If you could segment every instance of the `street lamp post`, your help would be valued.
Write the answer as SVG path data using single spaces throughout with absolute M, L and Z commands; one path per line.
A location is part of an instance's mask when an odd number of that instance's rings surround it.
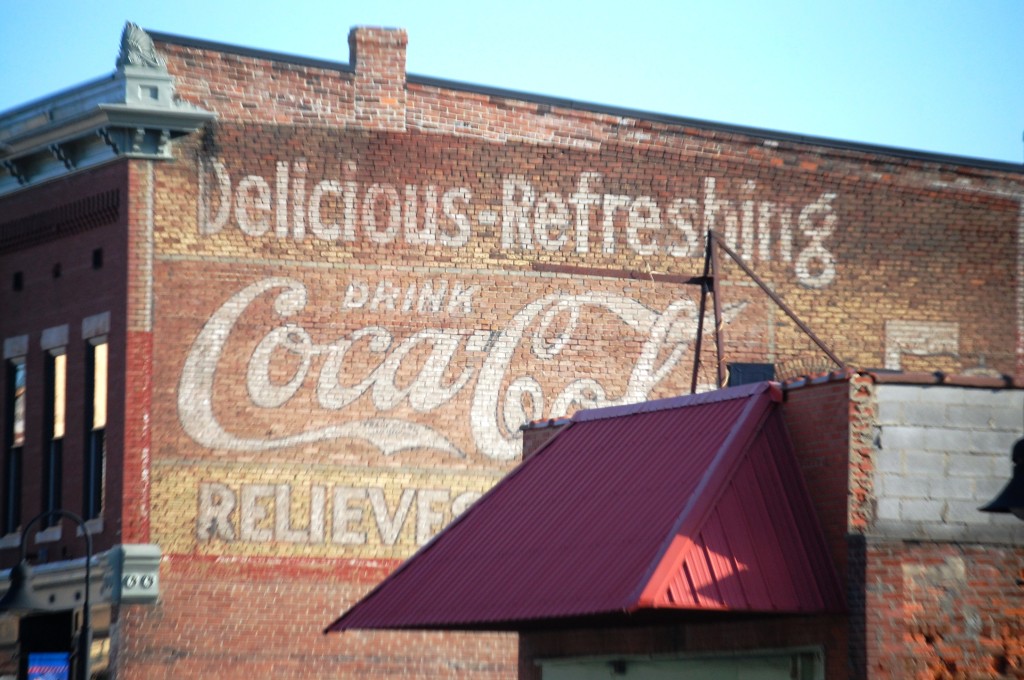
M 0 600 L 0 612 L 7 612 L 25 614 L 49 610 L 46 602 L 37 596 L 31 585 L 31 570 L 26 559 L 26 546 L 29 529 L 38 521 L 55 515 L 73 520 L 81 530 L 86 542 L 85 582 L 84 589 L 82 623 L 77 642 L 77 653 L 76 676 L 78 680 L 89 680 L 90 674 L 91 640 L 92 636 L 89 595 L 91 579 L 92 539 L 85 522 L 78 514 L 62 509 L 54 509 L 42 513 L 32 518 L 23 529 L 20 545 L 20 561 L 11 571 L 10 587 L 7 592 Z

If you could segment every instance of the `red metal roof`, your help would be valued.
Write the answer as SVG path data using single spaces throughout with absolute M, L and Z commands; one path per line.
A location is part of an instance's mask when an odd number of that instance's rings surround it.
M 778 391 L 767 382 L 686 397 L 578 412 L 567 427 L 324 631 L 364 628 L 497 628 L 514 630 L 534 623 L 564 618 L 654 610 L 714 610 L 801 613 L 835 612 L 843 609 L 841 589 L 805 489 L 776 402 Z

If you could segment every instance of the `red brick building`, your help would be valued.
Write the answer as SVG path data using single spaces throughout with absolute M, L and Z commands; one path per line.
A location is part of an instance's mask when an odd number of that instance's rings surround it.
M 35 514 L 56 506 L 83 514 L 96 548 L 94 669 L 121 678 L 191 677 L 214 671 L 231 676 L 328 677 L 391 673 L 414 677 L 513 677 L 517 672 L 516 637 L 493 633 L 319 634 L 327 624 L 502 478 L 521 457 L 521 424 L 594 406 L 625 404 L 689 393 L 705 235 L 714 228 L 851 367 L 932 371 L 990 377 L 1024 374 L 1024 184 L 1020 166 L 801 137 L 503 91 L 406 74 L 404 31 L 356 28 L 350 35 L 350 63 L 323 62 L 129 29 L 114 74 L 0 114 L 0 328 L 7 372 L 0 404 L 4 430 L 4 566 L 15 564 L 23 537 L 39 574 L 81 575 L 82 541 L 67 525 L 25 527 Z M 726 361 L 774 365 L 781 378 L 833 368 L 813 343 L 736 267 L 725 261 L 716 283 Z M 851 534 L 866 536 L 876 517 L 899 522 L 932 511 L 937 490 L 886 505 L 868 488 L 857 490 Z M 121 557 L 160 548 L 148 595 L 128 593 Z M 74 600 L 54 604 L 58 625 L 73 629 Z M 18 651 L 18 620 L 6 617 L 1 642 Z M 698 377 L 704 388 L 716 382 L 709 354 Z M 937 551 L 959 539 L 935 535 Z

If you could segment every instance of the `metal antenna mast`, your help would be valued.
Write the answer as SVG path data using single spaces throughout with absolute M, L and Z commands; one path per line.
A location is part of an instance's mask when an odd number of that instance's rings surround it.
M 720 271 L 718 248 L 726 253 L 797 326 L 806 335 L 840 368 L 845 368 L 845 364 L 796 314 L 746 263 L 740 256 L 727 245 L 724 238 L 714 230 L 708 230 L 704 272 L 701 282 L 701 298 L 695 347 L 694 364 L 691 382 L 691 394 L 696 391 L 701 352 L 706 300 L 708 293 L 712 295 L 715 323 L 716 361 L 716 370 L 717 385 L 720 389 L 724 385 L 726 368 L 723 353 L 722 332 L 723 324 L 720 300 L 717 287 Z

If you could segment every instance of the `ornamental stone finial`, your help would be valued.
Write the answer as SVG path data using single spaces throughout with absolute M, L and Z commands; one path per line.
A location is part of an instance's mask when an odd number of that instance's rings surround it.
M 152 39 L 144 30 L 134 23 L 127 22 L 123 31 L 121 39 L 120 52 L 116 64 L 119 69 L 128 66 L 151 68 L 165 68 L 165 63 L 157 53 Z

